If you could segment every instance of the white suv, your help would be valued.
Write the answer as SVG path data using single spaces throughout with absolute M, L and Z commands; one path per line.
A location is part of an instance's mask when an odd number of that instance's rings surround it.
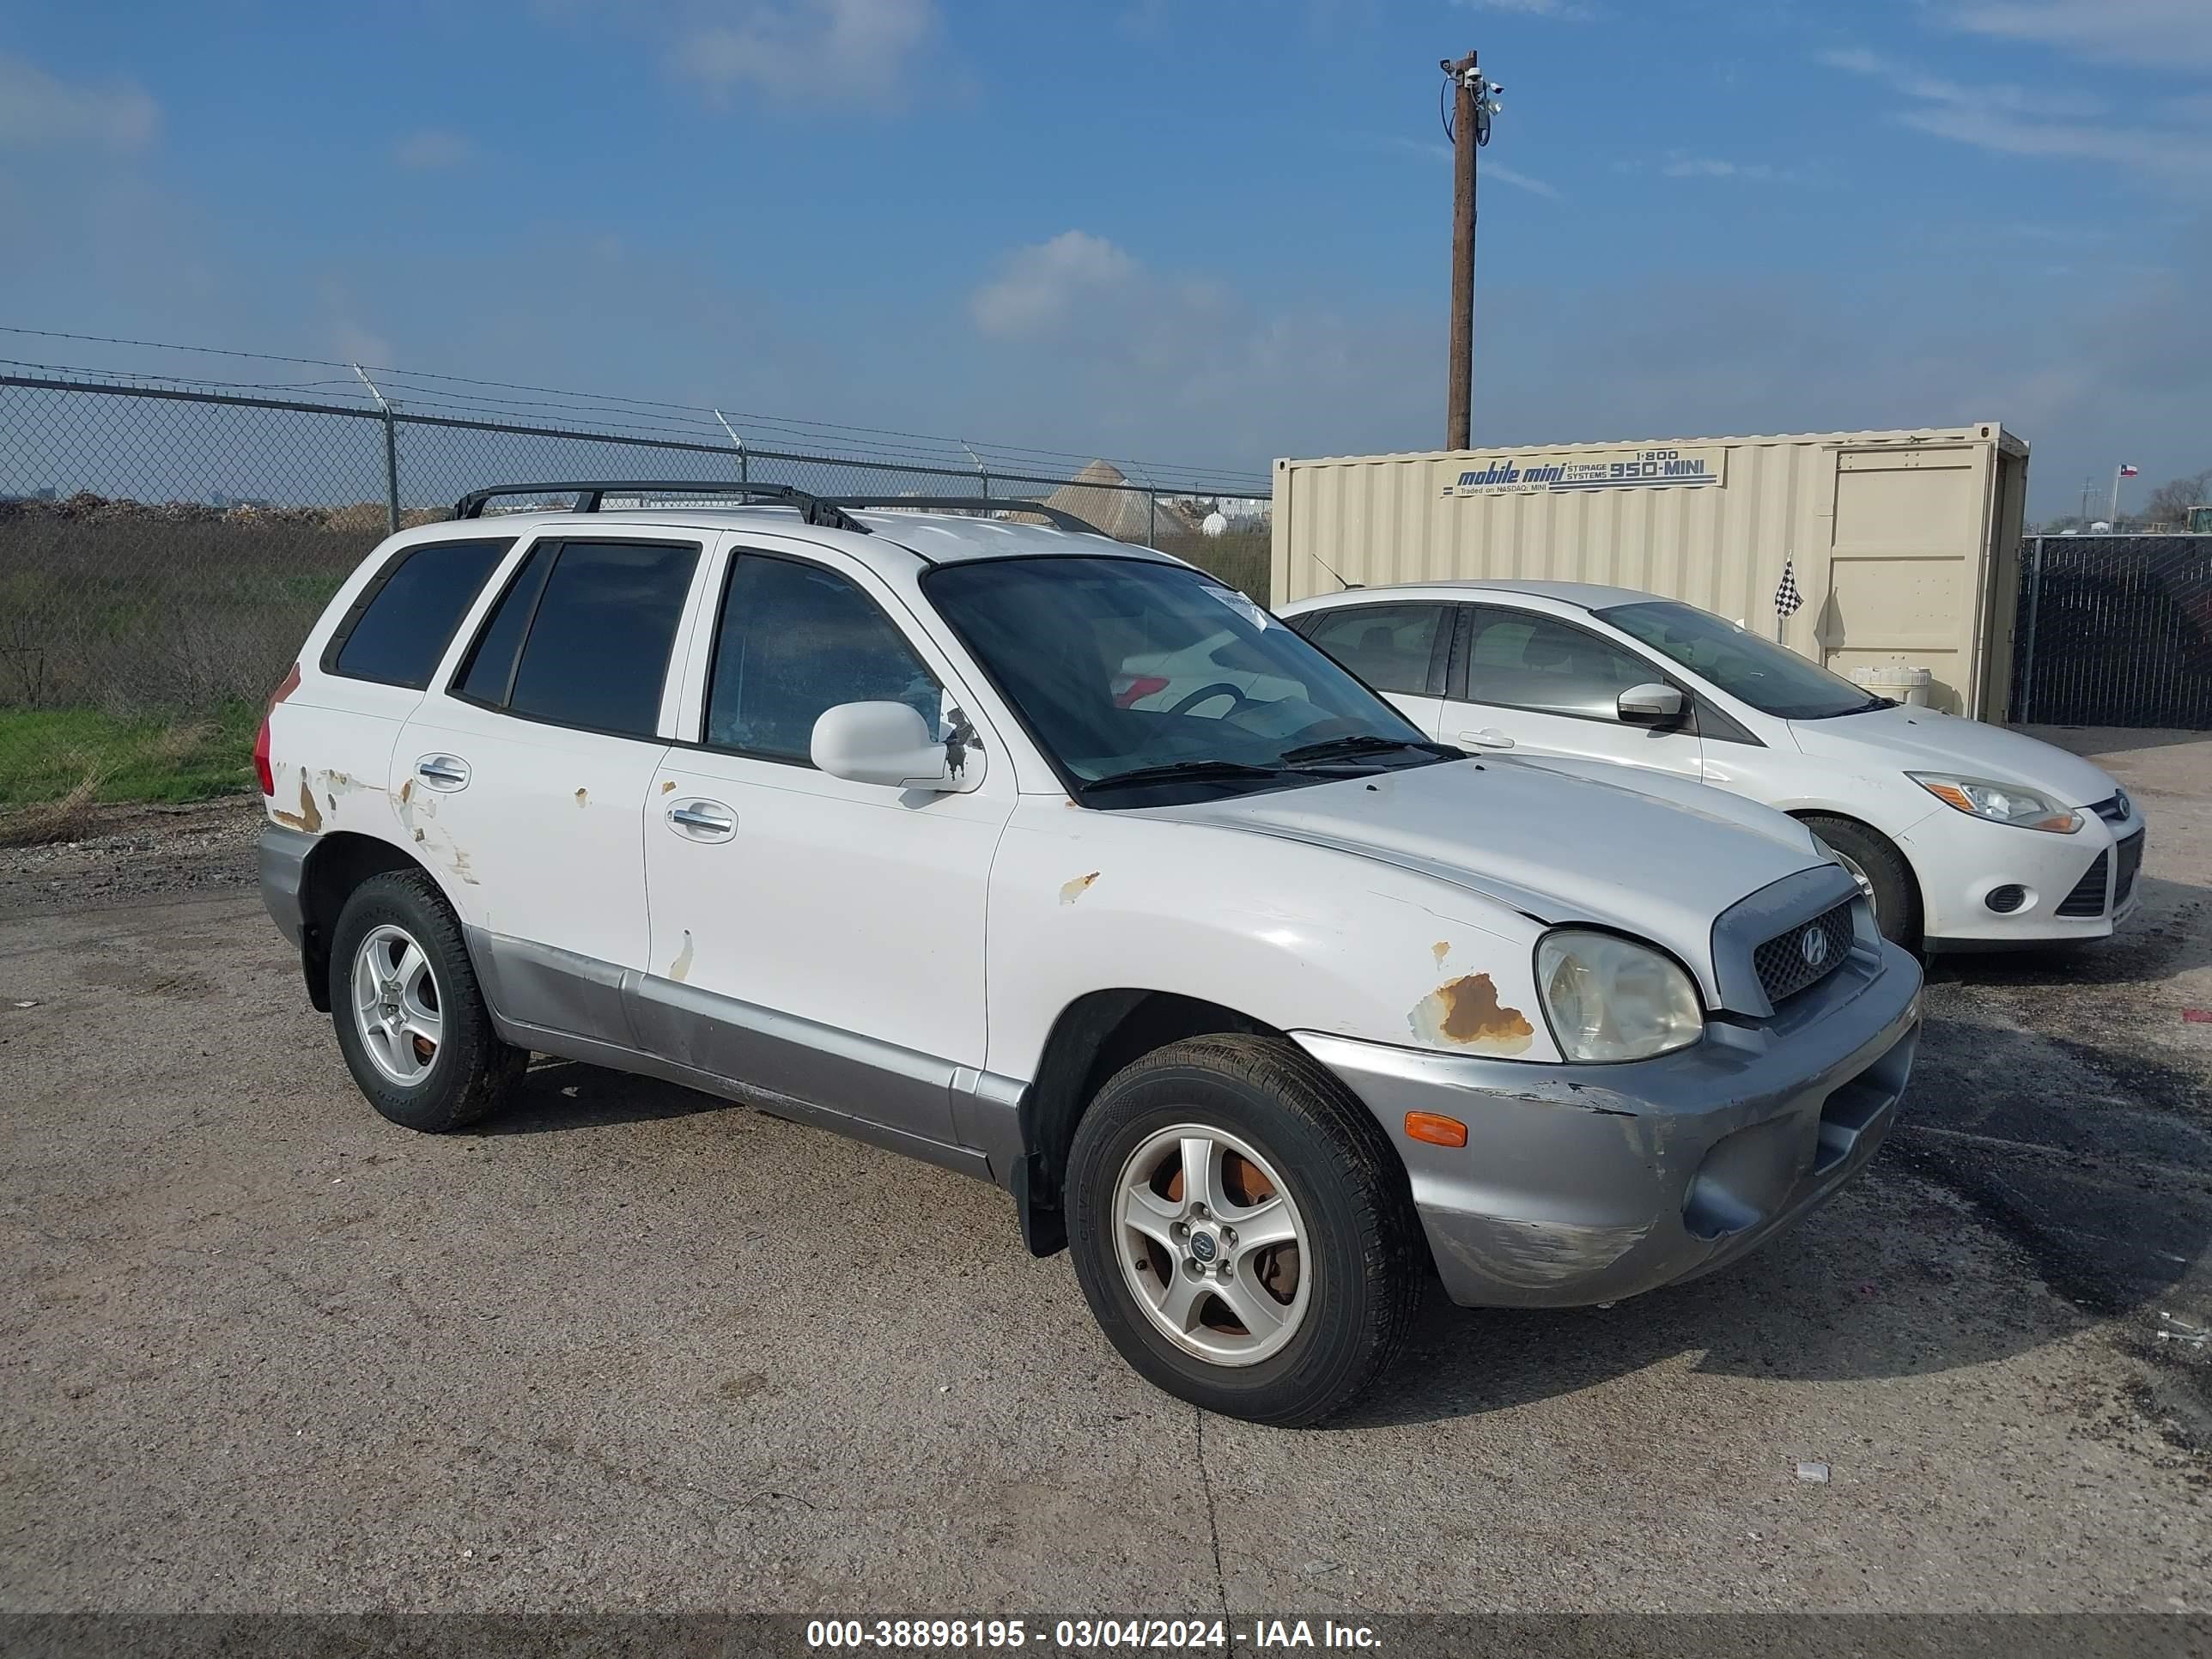
M 732 506 L 599 510 L 606 495 L 700 495 L 696 486 L 603 484 L 480 492 L 450 520 L 392 537 L 335 598 L 272 705 L 260 739 L 264 892 L 364 1095 L 395 1123 L 435 1133 L 465 1127 L 500 1104 L 534 1051 L 672 1079 L 971 1173 L 1006 1188 L 1032 1251 L 1066 1245 L 1102 1328 L 1144 1376 L 1205 1407 L 1276 1424 L 1313 1422 L 1355 1400 L 1403 1340 L 1430 1267 L 1461 1304 L 1554 1307 L 1608 1301 L 1712 1269 L 1770 1237 L 1852 1176 L 1881 1139 L 1905 1084 L 1918 1027 L 1918 968 L 1879 935 L 1851 876 L 1788 817 L 1690 784 L 1680 802 L 1553 770 L 1490 765 L 1431 739 L 1291 629 L 1211 576 L 1058 515 L 1051 528 L 951 512 L 869 511 L 755 488 Z M 1234 685 L 1152 708 L 1129 690 L 1199 646 Z M 488 498 L 573 490 L 576 510 L 481 516 Z

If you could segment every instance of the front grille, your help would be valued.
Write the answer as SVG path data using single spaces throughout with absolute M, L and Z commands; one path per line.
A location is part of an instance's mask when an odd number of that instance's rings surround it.
M 1776 1006 L 1818 983 L 1844 963 L 1854 942 L 1853 900 L 1847 900 L 1820 915 L 1759 945 L 1753 952 L 1753 963 L 1761 988 L 1771 1004 Z M 1808 939 L 1817 939 L 1818 944 L 1808 947 Z
M 2100 852 L 2088 869 L 2055 910 L 2058 917 L 2094 918 L 2104 915 L 2108 862 L 2108 853 Z
M 2113 904 L 2116 909 L 2130 896 L 2143 854 L 2146 835 L 2139 832 L 2119 842 L 2117 846 L 2118 863 Z
M 2095 815 L 2107 822 L 2116 823 L 2124 821 L 2128 815 L 2128 802 L 2124 793 L 2117 792 L 2114 795 L 2094 804 L 2089 808 Z

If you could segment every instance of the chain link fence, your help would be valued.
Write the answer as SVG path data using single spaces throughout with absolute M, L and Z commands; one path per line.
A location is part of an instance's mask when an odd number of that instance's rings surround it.
M 0 373 L 0 813 L 25 832 L 27 806 L 58 833 L 91 801 L 189 799 L 251 787 L 250 746 L 264 701 L 339 584 L 391 530 L 447 519 L 458 497 L 487 484 L 594 478 L 787 484 L 826 495 L 981 495 L 1007 502 L 1050 499 L 1121 538 L 1164 547 L 1206 566 L 1266 602 L 1265 481 L 1131 478 L 1117 467 L 895 434 L 819 427 L 823 451 L 749 444 L 733 420 L 674 405 L 604 406 L 599 424 L 482 416 L 423 380 L 423 408 L 392 401 L 363 377 L 364 395 L 325 391 L 308 398 L 61 372 Z M 1201 520 L 1224 504 L 1240 514 L 1237 527 L 1208 537 Z
M 2212 534 L 2069 536 L 2031 537 L 2023 550 L 2023 577 L 2017 623 L 2012 713 L 2015 721 L 2057 725 L 2212 729 Z

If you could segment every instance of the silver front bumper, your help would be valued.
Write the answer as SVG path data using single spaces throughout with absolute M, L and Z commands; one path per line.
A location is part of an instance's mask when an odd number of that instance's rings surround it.
M 1857 951 L 1826 980 L 1759 1023 L 1712 1022 L 1698 1044 L 1655 1060 L 1616 1065 L 1534 1064 L 1401 1048 L 1309 1032 L 1291 1034 L 1374 1112 L 1403 1158 L 1438 1272 L 1452 1300 L 1464 1305 L 1563 1307 L 1617 1300 L 1707 1272 L 1745 1254 L 1832 1194 L 1866 1164 L 1887 1132 L 1905 1087 L 1918 1036 L 1920 969 L 1908 952 L 1886 945 Z M 1408 1139 L 1404 1119 L 1412 1111 L 1442 1114 L 1468 1124 L 1468 1146 L 1451 1149 Z

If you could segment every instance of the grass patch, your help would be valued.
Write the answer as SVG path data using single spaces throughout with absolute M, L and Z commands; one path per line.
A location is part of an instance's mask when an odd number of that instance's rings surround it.
M 252 748 L 261 711 L 252 702 L 233 702 L 219 704 L 203 717 L 119 719 L 94 709 L 0 709 L 0 809 L 69 803 L 79 807 L 106 802 L 189 802 L 253 789 Z

